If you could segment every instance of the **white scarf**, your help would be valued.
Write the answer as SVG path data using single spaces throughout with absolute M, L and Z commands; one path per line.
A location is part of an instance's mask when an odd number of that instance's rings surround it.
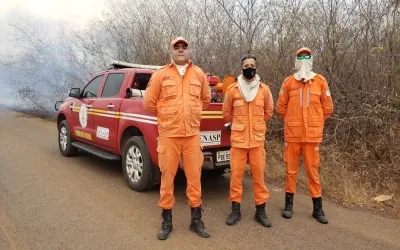
M 260 77 L 256 74 L 252 81 L 246 81 L 243 76 L 244 75 L 240 75 L 238 78 L 238 87 L 240 92 L 242 96 L 246 102 L 250 102 L 253 101 L 256 96 L 257 95 L 260 84 Z
M 296 80 L 306 82 L 312 79 L 317 74 L 312 71 L 313 59 L 313 57 L 309 58 L 311 59 L 306 59 L 300 60 L 296 58 L 295 63 L 295 68 L 297 71 L 294 75 L 294 76 Z

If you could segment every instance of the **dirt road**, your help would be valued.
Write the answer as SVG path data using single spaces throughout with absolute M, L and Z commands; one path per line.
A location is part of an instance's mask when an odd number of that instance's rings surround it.
M 57 132 L 55 123 L 35 118 L 24 117 L 19 114 L 0 107 L 0 249 L 173 249 L 378 249 L 400 249 L 400 221 L 383 218 L 368 213 L 348 210 L 325 201 L 324 209 L 329 219 L 329 225 L 318 224 L 311 216 L 312 203 L 309 197 L 298 193 L 295 197 L 294 216 L 291 220 L 284 219 L 280 216 L 284 192 L 273 186 L 267 184 L 272 197 L 267 204 L 267 213 L 273 224 L 272 228 L 262 228 L 253 219 L 255 209 L 252 203 L 251 181 L 244 180 L 244 200 L 242 206 L 242 220 L 235 227 L 225 226 L 225 220 L 231 206 L 227 201 L 229 185 L 229 173 L 221 177 L 203 179 L 203 198 L 204 222 L 212 234 L 211 238 L 203 239 L 188 230 L 190 215 L 190 211 L 186 202 L 184 181 L 179 181 L 175 188 L 176 198 L 176 205 L 173 211 L 174 230 L 167 241 L 158 241 L 156 235 L 160 227 L 161 212 L 157 205 L 159 196 L 157 187 L 148 192 L 138 193 L 129 189 L 123 179 L 122 171 L 118 162 L 108 162 L 87 154 L 81 154 L 72 158 L 65 158 L 60 155 L 57 144 Z

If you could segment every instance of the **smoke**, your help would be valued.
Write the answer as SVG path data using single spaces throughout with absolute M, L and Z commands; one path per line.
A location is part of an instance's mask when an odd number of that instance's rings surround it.
M 13 104 L 21 108 L 48 111 L 54 110 L 54 103 L 67 97 L 68 90 L 73 86 L 80 87 L 90 75 L 85 69 L 85 59 L 79 51 L 77 47 L 74 30 L 70 24 L 65 22 L 55 22 L 44 19 L 40 19 L 30 16 L 19 16 L 10 14 L 5 20 L 1 26 L 8 25 L 1 33 L 6 33 L 9 42 L 7 48 L 0 51 L 0 103 L 7 104 Z
M 16 96 L 13 90 L 13 88 L 10 81 L 11 77 L 11 73 L 7 68 L 6 66 L 0 64 L 0 104 L 13 105 L 16 99 Z
M 89 65 L 91 59 L 86 55 L 82 54 L 79 41 L 80 28 L 85 27 L 89 21 L 87 16 L 100 14 L 94 10 L 86 15 L 75 16 L 82 12 L 70 6 L 70 15 L 60 8 L 49 13 L 41 9 L 39 15 L 32 12 L 32 8 L 38 10 L 34 5 L 29 11 L 25 8 L 10 8 L 4 14 L 4 8 L 0 7 L 0 59 L 0 104 L 15 105 L 20 108 L 48 111 L 54 110 L 54 103 L 67 97 L 68 90 L 72 87 L 81 87 L 92 74 L 100 69 Z M 60 11 L 59 19 L 54 15 L 54 11 Z M 47 7 L 56 8 L 52 5 Z M 71 15 L 75 15 L 73 19 Z

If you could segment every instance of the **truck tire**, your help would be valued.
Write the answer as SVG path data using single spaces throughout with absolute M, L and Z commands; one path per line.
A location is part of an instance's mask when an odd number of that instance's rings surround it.
M 145 141 L 143 136 L 133 136 L 126 142 L 123 149 L 122 162 L 123 173 L 126 181 L 128 185 L 132 190 L 140 192 L 151 188 L 153 183 L 153 177 L 152 170 L 153 166 L 151 162 L 150 155 Z
M 64 120 L 60 123 L 59 127 L 58 140 L 59 149 L 62 155 L 66 157 L 69 157 L 77 154 L 78 153 L 78 149 L 72 146 L 71 144 L 73 140 L 66 120 Z

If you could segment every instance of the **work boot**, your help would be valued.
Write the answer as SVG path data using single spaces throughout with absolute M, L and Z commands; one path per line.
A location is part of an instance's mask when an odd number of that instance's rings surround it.
M 232 211 L 230 215 L 228 217 L 226 221 L 226 224 L 229 225 L 235 225 L 241 218 L 240 203 L 233 201 L 232 204 Z
M 163 219 L 160 232 L 158 234 L 158 239 L 160 240 L 164 240 L 168 238 L 169 237 L 169 233 L 172 232 L 173 228 L 172 223 L 172 211 L 170 208 L 169 210 L 163 209 L 162 214 L 162 219 Z
M 271 227 L 271 223 L 267 217 L 266 213 L 265 212 L 265 203 L 262 204 L 258 205 L 256 205 L 256 207 L 255 220 L 261 224 L 262 226 L 267 227 Z
M 207 238 L 211 237 L 208 231 L 205 227 L 203 222 L 201 219 L 202 216 L 201 212 L 202 210 L 200 205 L 199 207 L 191 208 L 191 217 L 190 230 L 197 233 L 200 237 Z
M 289 219 L 292 217 L 293 207 L 293 201 L 294 193 L 290 193 L 286 192 L 285 199 L 285 207 L 282 214 L 283 217 Z
M 322 198 L 320 197 L 316 198 L 312 198 L 313 202 L 313 212 L 312 216 L 319 222 L 323 224 L 328 224 L 328 220 L 324 213 L 322 209 Z

